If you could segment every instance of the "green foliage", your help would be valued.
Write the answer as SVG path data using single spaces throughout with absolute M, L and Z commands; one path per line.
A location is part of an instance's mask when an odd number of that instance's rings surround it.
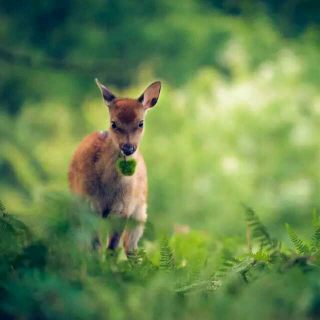
M 308 245 L 303 242 L 303 241 L 297 234 L 290 226 L 290 225 L 286 223 L 286 227 L 291 240 L 299 254 L 306 255 L 310 253 L 310 250 Z
M 251 259 L 244 259 L 243 261 L 236 258 L 229 258 L 224 260 L 220 268 L 216 274 L 215 277 L 218 279 L 222 279 L 228 276 L 229 274 L 234 273 L 240 273 L 245 272 L 248 266 L 250 266 L 253 260 Z
M 137 163 L 135 159 L 128 159 L 124 160 L 121 158 L 120 157 L 117 161 L 117 167 L 120 173 L 121 173 L 126 176 L 132 176 L 135 172 L 136 167 Z
M 16 255 L 20 252 L 22 247 L 26 246 L 30 241 L 31 233 L 28 227 L 22 222 L 6 212 L 3 204 L 1 208 L 2 214 L 0 218 L 0 231 L 1 235 L 0 244 L 0 252 L 3 257 L 6 257 L 7 261 L 4 263 L 9 263 L 16 258 Z
M 270 255 L 265 252 L 264 252 L 261 250 L 260 250 L 255 253 L 250 253 L 249 256 L 253 258 L 256 261 L 266 263 L 270 262 L 271 258 Z
M 316 252 L 310 260 L 305 254 L 304 245 L 288 225 L 293 242 L 298 249 L 298 255 L 279 247 L 277 252 L 267 250 L 268 246 L 261 247 L 261 242 L 265 243 L 269 233 L 252 210 L 249 214 L 249 222 L 255 221 L 251 227 L 261 231 L 256 238 L 260 247 L 258 251 L 247 254 L 243 241 L 231 239 L 218 240 L 195 231 L 181 235 L 176 233 L 170 239 L 165 235 L 151 242 L 146 240 L 140 248 L 126 259 L 121 249 L 114 254 L 92 250 L 91 244 L 92 235 L 98 232 L 104 239 L 109 229 L 95 218 L 83 204 L 79 207 L 77 200 L 61 194 L 48 194 L 35 206 L 42 210 L 46 210 L 47 214 L 37 218 L 37 224 L 33 223 L 32 216 L 15 218 L 6 212 L 5 220 L 1 220 L 0 281 L 0 318 L 18 319 L 22 317 L 29 319 L 102 319 L 108 317 L 115 319 L 181 319 L 199 317 L 210 320 L 214 316 L 220 319 L 227 319 L 232 315 L 248 319 L 269 319 L 272 314 L 281 314 L 283 318 L 308 320 L 311 313 L 316 317 L 320 314 L 317 307 L 320 284 L 317 280 L 320 275 L 320 257 Z M 197 238 L 206 250 L 207 257 L 204 263 L 200 262 L 198 252 L 188 249 Z M 313 238 L 317 240 L 318 228 Z M 296 305 L 302 299 L 305 303 Z M 29 235 L 23 236 L 22 230 Z M 20 220 L 28 221 L 27 225 Z
M 266 227 L 261 223 L 259 218 L 255 213 L 253 209 L 248 207 L 244 206 L 246 215 L 246 219 L 248 223 L 249 230 L 247 231 L 251 233 L 253 239 L 258 241 L 261 251 L 265 249 L 267 253 L 271 254 L 275 253 L 278 249 L 279 245 L 279 243 L 276 239 L 272 239 Z
M 5 216 L 6 214 L 6 209 L 3 203 L 0 201 L 0 209 L 2 216 Z
M 161 242 L 160 255 L 160 261 L 159 268 L 162 270 L 169 271 L 173 269 L 174 267 L 174 259 L 173 255 L 172 250 L 169 245 L 169 241 L 167 236 L 165 234 L 162 238 Z
M 314 210 L 312 218 L 312 223 L 315 230 L 314 233 L 311 238 L 311 249 L 314 253 L 315 252 L 320 248 L 320 220 L 318 215 L 317 214 L 316 210 Z
M 33 0 L 20 2 L 19 8 L 14 7 L 9 0 L 2 0 L 0 6 L 0 20 L 5 24 L 0 33 L 1 45 L 0 51 L 1 71 L 0 99 L 5 101 L 3 106 L 12 114 L 17 114 L 27 100 L 36 101 L 48 96 L 57 101 L 65 96 L 54 92 L 66 89 L 69 95 L 66 100 L 76 106 L 88 91 L 94 92 L 93 77 L 100 75 L 104 81 L 122 88 L 136 81 L 142 68 L 145 77 L 154 72 L 156 76 L 175 84 L 185 84 L 199 69 L 209 65 L 219 70 L 229 77 L 233 72 L 233 66 L 220 56 L 231 41 L 243 42 L 247 44 L 250 55 L 250 68 L 257 68 L 266 60 L 272 59 L 276 53 L 275 46 L 284 41 L 282 34 L 296 37 L 306 29 L 316 38 L 318 34 L 319 19 L 317 10 L 313 9 L 312 0 L 308 6 L 288 0 L 278 3 L 265 0 L 227 3 L 223 1 L 203 0 L 185 0 L 183 6 L 168 0 L 145 2 L 136 7 L 130 0 L 122 0 L 120 5 L 116 0 L 111 0 L 108 6 L 101 0 L 93 2 L 71 0 L 67 3 L 58 1 L 45 5 Z M 31 77 L 35 81 L 28 81 Z
M 308 255 L 312 253 L 314 254 L 318 254 L 318 251 L 320 247 L 320 233 L 319 218 L 315 210 L 313 213 L 312 219 L 312 223 L 315 230 L 312 236 L 309 244 L 305 243 L 298 235 L 295 230 L 292 229 L 289 224 L 286 224 L 286 227 L 291 240 L 293 243 L 297 251 L 301 254 Z
M 239 1 L 187 0 L 182 3 L 169 0 L 135 3 L 131 1 L 101 1 L 41 2 L 33 0 L 16 3 L 5 0 L 0 3 L 0 103 L 0 196 L 0 310 L 0 319 L 168 319 L 281 319 L 306 320 L 319 318 L 320 266 L 320 221 L 315 209 L 313 217 L 314 233 L 310 232 L 308 220 L 303 218 L 314 208 L 320 207 L 319 141 L 320 83 L 319 14 L 312 2 Z M 149 83 L 159 78 L 164 82 L 158 105 L 147 113 L 145 136 L 139 146 L 148 167 L 148 224 L 139 250 L 127 260 L 122 249 L 113 254 L 91 251 L 92 236 L 99 232 L 104 247 L 109 225 L 91 214 L 84 203 L 79 204 L 67 195 L 67 168 L 75 148 L 86 135 L 94 131 L 107 129 L 109 125 L 107 113 L 93 79 L 98 76 L 119 97 L 138 97 Z M 259 213 L 259 218 L 251 208 L 245 207 L 248 226 L 246 243 L 246 225 L 240 218 L 239 201 L 251 204 Z M 283 224 L 290 223 L 289 234 L 298 253 L 292 253 Z M 162 232 L 175 229 L 170 239 L 161 237 Z M 309 235 L 310 243 L 301 241 Z
M 317 229 L 319 226 L 320 228 L 320 220 L 318 214 L 317 216 L 317 211 L 314 209 L 312 217 L 312 223 L 314 228 Z
M 152 262 L 148 257 L 147 254 L 143 248 L 135 252 L 131 255 L 128 258 L 131 268 L 128 270 L 128 274 L 142 281 L 148 280 L 151 276 L 155 274 L 159 267 Z
M 318 227 L 315 231 L 311 239 L 311 245 L 312 251 L 317 251 L 320 247 L 320 227 Z
M 126 19 L 125 9 L 131 6 L 126 0 L 122 5 L 114 4 L 121 17 L 108 32 L 108 36 L 102 36 L 110 26 L 98 26 L 78 26 L 70 31 L 77 41 L 85 41 L 83 56 L 79 47 L 71 51 L 61 45 L 61 56 L 67 53 L 68 58 L 82 61 L 89 52 L 96 53 L 96 46 L 102 47 L 101 59 L 109 54 L 128 61 L 135 74 L 133 85 L 110 89 L 119 97 L 138 97 L 157 76 L 164 80 L 159 102 L 147 113 L 144 136 L 139 146 L 147 164 L 149 189 L 148 198 L 149 221 L 160 227 L 159 233 L 167 230 L 178 222 L 219 235 L 222 231 L 231 236 L 243 234 L 245 225 L 234 225 L 239 201 L 251 204 L 282 241 L 286 237 L 283 225 L 286 221 L 303 233 L 307 232 L 308 222 L 300 217 L 320 206 L 318 194 L 320 183 L 317 158 L 320 127 L 318 122 L 319 54 L 317 38 L 313 30 L 292 41 L 284 38 L 265 16 L 250 20 L 233 18 L 206 10 L 188 1 L 182 6 L 170 3 L 157 3 L 148 14 L 149 25 L 139 16 L 133 24 L 140 31 L 136 34 L 131 24 L 121 25 Z M 1 68 L 4 89 L 0 117 L 0 194 L 9 212 L 23 213 L 26 206 L 32 212 L 32 201 L 48 191 L 64 191 L 68 188 L 66 174 L 71 157 L 78 144 L 88 134 L 98 130 L 106 130 L 109 126 L 108 114 L 94 81 L 95 72 L 78 77 L 67 73 L 21 70 L 17 68 Z M 62 29 L 73 22 L 68 19 L 63 21 L 42 38 L 45 53 L 57 49 L 48 35 L 53 31 L 58 46 Z M 109 63 L 98 70 L 111 79 L 100 79 L 108 86 L 117 86 L 118 82 L 112 76 L 130 79 L 131 73 L 110 70 Z M 133 46 L 137 50 L 152 56 L 149 61 L 135 53 L 132 59 Z M 11 33 L 20 29 L 6 13 L 12 27 L 3 29 Z M 130 44 L 119 40 L 119 30 L 130 36 Z M 19 112 L 5 112 L 11 104 L 19 104 Z M 144 48 L 138 45 L 139 32 L 148 43 Z M 153 42 L 165 50 L 165 55 L 161 57 Z M 100 11 L 102 5 L 96 3 L 91 10 Z M 181 77 L 185 78 L 178 88 L 175 80 Z M 140 67 L 132 60 L 142 60 Z M 10 81 L 11 77 L 19 77 L 19 81 Z M 21 12 L 18 19 L 27 19 Z M 94 39 L 96 32 L 101 42 Z M 33 58 L 41 60 L 40 53 Z M 269 216 L 271 202 L 274 208 Z M 171 54 L 176 47 L 175 58 Z

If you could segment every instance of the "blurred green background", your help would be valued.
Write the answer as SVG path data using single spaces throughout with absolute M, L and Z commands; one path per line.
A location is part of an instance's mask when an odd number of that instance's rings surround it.
M 316 1 L 288 0 L 281 1 L 187 0 L 181 2 L 169 0 L 143 1 L 136 2 L 128 0 L 64 1 L 13 1 L 1 0 L 0 9 L 0 197 L 9 212 L 24 215 L 33 211 L 34 203 L 50 192 L 68 193 L 66 173 L 73 152 L 84 136 L 96 130 L 104 130 L 109 126 L 108 115 L 94 81 L 96 77 L 119 96 L 138 97 L 149 83 L 158 79 L 164 81 L 159 103 L 147 116 L 146 131 L 141 147 L 147 163 L 150 189 L 149 198 L 149 221 L 155 230 L 171 232 L 176 224 L 188 225 L 193 229 L 224 235 L 244 234 L 245 226 L 241 202 L 252 206 L 271 230 L 281 238 L 285 233 L 284 222 L 288 222 L 302 233 L 309 224 L 312 210 L 320 207 L 320 90 L 320 7 Z

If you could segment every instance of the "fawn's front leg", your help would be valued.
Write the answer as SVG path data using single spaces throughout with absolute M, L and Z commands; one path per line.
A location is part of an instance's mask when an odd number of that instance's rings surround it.
M 146 209 L 146 205 L 144 204 L 137 207 L 133 214 L 128 221 L 126 228 L 124 232 L 123 243 L 124 248 L 127 256 L 133 253 L 133 251 L 137 250 L 138 249 L 138 245 L 137 245 L 139 240 L 143 234 L 144 229 L 144 225 L 147 218 Z

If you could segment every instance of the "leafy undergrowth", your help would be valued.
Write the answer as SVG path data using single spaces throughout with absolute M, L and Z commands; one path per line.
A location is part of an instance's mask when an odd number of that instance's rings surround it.
M 50 199 L 44 199 L 34 210 L 33 215 L 18 219 L 1 208 L 0 277 L 0 319 L 194 319 L 317 319 L 320 314 L 320 220 L 315 212 L 313 216 L 313 229 L 309 242 L 304 242 L 290 226 L 286 226 L 295 250 L 289 250 L 271 235 L 251 208 L 244 207 L 249 232 L 243 238 L 215 239 L 213 235 L 197 231 L 175 233 L 170 237 L 163 235 L 152 241 L 144 241 L 140 249 L 128 261 L 120 248 L 115 254 L 91 250 L 91 240 L 95 230 L 103 237 L 107 234 L 107 223 L 93 216 L 85 207 L 66 197 L 55 197 Z

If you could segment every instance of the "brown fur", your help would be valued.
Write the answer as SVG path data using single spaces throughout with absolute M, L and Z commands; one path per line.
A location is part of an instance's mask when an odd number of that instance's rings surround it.
M 110 121 L 116 123 L 116 127 L 111 127 L 109 132 L 96 132 L 89 135 L 82 141 L 76 150 L 70 164 L 68 176 L 70 189 L 74 192 L 90 200 L 96 210 L 103 218 L 110 217 L 112 221 L 121 221 L 116 223 L 111 223 L 112 228 L 108 248 L 114 250 L 117 246 L 127 219 L 132 219 L 136 221 L 136 226 L 132 229 L 126 231 L 124 238 L 124 245 L 127 255 L 137 248 L 137 243 L 143 232 L 143 225 L 146 220 L 147 180 L 145 162 L 138 149 L 138 144 L 143 134 L 143 127 L 139 127 L 139 123 L 144 120 L 146 111 L 152 104 L 132 99 L 115 99 L 104 100 L 109 107 Z M 137 163 L 136 171 L 133 176 L 123 176 L 117 169 L 117 159 L 121 153 L 121 149 L 124 144 L 130 144 L 136 150 L 132 156 L 136 159 Z M 152 97 L 154 93 L 160 95 L 159 82 L 150 86 L 145 93 L 149 100 L 159 96 Z M 97 81 L 104 97 L 115 96 Z
M 117 170 L 116 163 L 120 151 L 114 148 L 113 143 L 110 137 L 105 137 L 99 132 L 95 132 L 84 139 L 80 144 L 75 152 L 69 168 L 69 186 L 72 191 L 92 200 L 97 208 L 101 213 L 107 208 L 112 208 L 112 204 L 113 200 L 129 191 L 132 195 L 137 196 L 141 193 L 145 199 L 147 194 L 146 169 L 142 155 L 137 151 L 136 159 L 138 163 L 136 172 L 132 179 L 130 185 L 140 185 L 139 192 L 135 190 L 130 190 L 130 186 L 125 183 L 119 183 L 123 181 L 131 178 L 122 176 Z
M 123 123 L 129 124 L 135 120 L 136 118 L 136 114 L 134 110 L 130 109 L 126 110 L 121 110 L 118 115 L 118 119 Z

